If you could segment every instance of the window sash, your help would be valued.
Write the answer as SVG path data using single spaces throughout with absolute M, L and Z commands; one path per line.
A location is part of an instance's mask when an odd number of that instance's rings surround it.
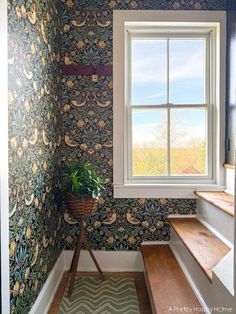
M 132 48 L 132 40 L 139 39 L 153 40 L 157 39 L 159 40 L 163 39 L 167 40 L 167 100 L 166 104 L 169 104 L 170 92 L 170 81 L 169 76 L 170 72 L 169 63 L 170 59 L 169 50 L 169 39 L 204 39 L 205 43 L 205 49 L 204 67 L 205 71 L 204 75 L 205 79 L 204 89 L 205 103 L 210 104 L 211 103 L 210 94 L 210 81 L 211 77 L 210 72 L 212 68 L 210 60 L 211 48 L 211 41 L 209 28 L 207 34 L 206 32 L 200 33 L 188 33 L 190 32 L 182 33 L 177 32 L 175 33 L 158 33 L 148 34 L 140 32 L 138 33 L 132 33 L 127 28 L 126 41 L 127 46 L 126 49 L 126 55 L 127 57 L 125 69 L 127 80 L 125 103 L 126 106 L 132 106 L 132 64 L 131 60 Z M 157 104 L 158 107 L 162 104 Z M 141 106 L 140 104 L 136 106 Z
M 151 182 L 160 183 L 164 180 L 173 182 L 181 180 L 182 183 L 192 183 L 203 180 L 210 179 L 213 177 L 212 151 L 212 138 L 213 140 L 212 124 L 213 116 L 212 118 L 213 106 L 211 103 L 211 93 L 210 93 L 212 65 L 210 61 L 211 49 L 210 35 L 208 29 L 208 33 L 173 33 L 169 34 L 157 33 L 153 34 L 135 33 L 127 32 L 127 55 L 126 66 L 125 68 L 127 81 L 125 85 L 126 86 L 125 109 L 125 125 L 126 129 L 124 143 L 125 145 L 124 150 L 127 158 L 125 166 L 125 177 L 127 181 L 131 181 L 134 183 L 149 183 Z M 167 46 L 167 104 L 145 105 L 132 105 L 132 92 L 131 88 L 132 84 L 131 69 L 131 47 L 132 39 L 157 39 L 179 39 L 181 38 L 186 39 L 204 38 L 205 42 L 205 54 L 204 63 L 205 75 L 204 94 L 206 103 L 200 104 L 175 104 L 169 103 L 169 97 L 170 93 L 169 86 L 169 40 Z M 202 175 L 171 175 L 171 164 L 170 117 L 170 113 L 172 108 L 183 108 L 187 109 L 192 108 L 205 108 L 207 117 L 206 122 L 207 141 L 206 146 L 206 156 L 207 160 L 206 167 L 206 174 Z M 162 108 L 167 109 L 167 132 L 168 140 L 167 138 L 168 152 L 168 175 L 162 176 L 134 176 L 132 172 L 132 111 L 134 109 L 143 109 L 147 110 L 152 109 L 160 109 Z

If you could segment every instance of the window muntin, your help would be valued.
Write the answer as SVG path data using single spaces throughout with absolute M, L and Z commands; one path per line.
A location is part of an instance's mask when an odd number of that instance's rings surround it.
M 159 33 L 155 35 L 129 34 L 128 39 L 128 59 L 126 63 L 129 78 L 126 99 L 127 128 L 128 132 L 127 141 L 127 179 L 148 180 L 177 180 L 181 179 L 188 180 L 208 179 L 212 177 L 212 168 L 210 164 L 211 156 L 211 145 L 208 145 L 212 130 L 210 113 L 211 109 L 209 95 L 211 66 L 210 61 L 210 38 L 209 33 L 199 34 L 163 34 Z

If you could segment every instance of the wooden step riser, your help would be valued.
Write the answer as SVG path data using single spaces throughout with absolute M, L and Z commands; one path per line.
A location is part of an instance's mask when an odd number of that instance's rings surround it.
M 234 229 L 234 218 L 215 206 L 202 199 L 198 199 L 197 202 L 197 218 L 199 218 L 201 222 L 203 221 L 205 222 L 215 230 L 217 235 L 219 236 L 220 235 L 222 240 L 228 244 L 233 245 Z
M 191 255 L 186 247 L 173 229 L 172 227 L 170 230 L 171 238 L 170 242 L 170 246 L 181 268 L 189 282 L 193 290 L 199 301 L 204 308 L 213 307 L 217 304 L 221 304 L 226 306 L 224 298 L 218 295 L 216 296 L 214 286 L 214 282 L 212 283 L 210 282 L 205 274 L 199 266 L 199 265 Z M 210 314 L 210 311 L 205 313 Z

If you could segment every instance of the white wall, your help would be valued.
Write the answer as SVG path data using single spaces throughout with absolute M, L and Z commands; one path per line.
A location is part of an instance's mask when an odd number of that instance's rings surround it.
M 8 83 L 7 66 L 8 62 L 7 55 L 7 0 L 0 0 L 0 93 L 1 97 L 0 102 L 0 122 L 1 128 L 0 145 L 1 149 L 0 158 L 0 195 L 1 227 L 1 278 L 1 289 L 2 293 L 1 297 L 2 309 L 2 313 L 6 314 L 10 313 L 10 308 L 9 299 L 10 295 L 9 286 L 9 242 L 8 203 L 8 104 L 7 91 Z

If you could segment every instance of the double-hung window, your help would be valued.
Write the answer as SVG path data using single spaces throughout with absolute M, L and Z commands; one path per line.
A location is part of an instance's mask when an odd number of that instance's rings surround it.
M 211 116 L 213 103 L 210 93 L 210 71 L 212 63 L 210 59 L 210 33 L 186 33 L 175 28 L 170 34 L 167 30 L 159 33 L 147 34 L 141 32 L 137 33 L 128 30 L 127 40 L 128 50 L 126 65 L 129 78 L 127 80 L 126 110 L 128 135 L 126 144 L 128 157 L 127 170 L 129 179 L 166 180 L 177 180 L 181 179 L 186 181 L 190 178 L 195 180 L 212 177 L 212 139 L 212 121 Z
M 123 191 L 130 186 L 133 191 L 138 185 L 140 195 L 141 187 L 153 186 L 184 185 L 194 187 L 209 184 L 217 185 L 217 168 L 220 158 L 220 108 L 223 97 L 220 84 L 224 73 L 220 79 L 220 43 L 220 24 L 209 22 L 191 22 L 191 17 L 189 21 L 177 22 L 124 21 L 123 28 L 123 43 L 122 47 L 124 55 L 123 61 L 119 66 L 123 65 L 123 71 L 116 70 L 116 56 L 114 60 L 114 154 L 114 177 L 115 189 Z M 121 78 L 121 72 L 123 76 L 122 85 L 115 80 Z M 116 93 L 123 88 L 122 98 Z M 118 113 L 123 116 L 117 122 Z M 119 150 L 123 156 L 116 156 Z M 124 194 L 120 196 L 129 196 L 129 192 Z M 122 159 L 122 166 L 121 161 L 117 161 L 118 157 Z M 150 195 L 144 192 L 142 196 Z M 119 128 L 121 121 L 123 127 Z M 114 49 L 118 48 L 115 43 Z M 117 140 L 117 136 L 122 138 Z

